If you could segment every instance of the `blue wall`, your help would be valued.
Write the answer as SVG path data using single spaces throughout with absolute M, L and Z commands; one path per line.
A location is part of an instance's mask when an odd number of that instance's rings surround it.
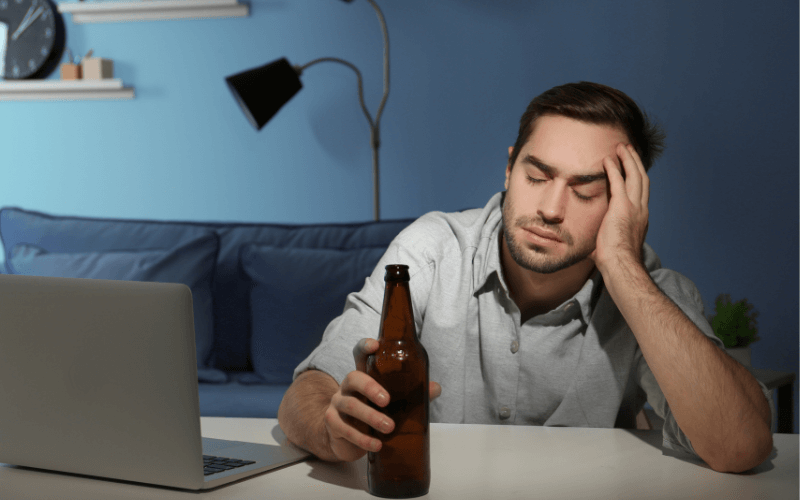
M 430 211 L 482 206 L 503 184 L 507 147 L 514 142 L 519 116 L 531 98 L 554 85 L 577 80 L 598 81 L 624 90 L 662 123 L 668 133 L 666 153 L 651 172 L 651 219 L 648 240 L 666 265 L 692 277 L 709 305 L 720 292 L 751 300 L 759 312 L 760 340 L 753 347 L 753 366 L 798 372 L 798 4 L 785 1 L 657 1 L 403 0 L 379 0 L 387 19 L 391 41 L 392 86 L 382 125 L 382 217 L 414 217 Z M 374 12 L 365 1 L 253 0 L 248 18 L 75 25 L 67 15 L 68 46 L 77 54 L 89 51 L 115 60 L 117 76 L 137 91 L 134 101 L 0 103 L 0 149 L 2 156 L 0 203 L 59 214 L 165 219 L 294 222 L 366 221 L 372 217 L 371 162 L 367 125 L 357 102 L 354 73 L 341 66 L 322 63 L 303 74 L 304 89 L 258 134 L 243 117 L 224 84 L 224 76 L 285 56 L 296 65 L 321 56 L 339 56 L 356 64 L 364 74 L 367 104 L 374 113 L 381 96 L 381 36 Z

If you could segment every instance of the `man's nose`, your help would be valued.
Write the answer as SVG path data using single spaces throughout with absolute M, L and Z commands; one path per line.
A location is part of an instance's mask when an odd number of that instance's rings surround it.
M 558 186 L 556 182 L 551 182 L 543 192 L 543 196 L 540 202 L 538 211 L 544 222 L 548 224 L 557 224 L 563 222 L 565 209 L 567 190 L 565 186 Z

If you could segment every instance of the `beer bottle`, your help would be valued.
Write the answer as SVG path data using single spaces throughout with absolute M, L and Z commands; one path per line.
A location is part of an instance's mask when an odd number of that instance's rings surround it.
M 385 292 L 378 340 L 380 345 L 377 351 L 368 357 L 366 372 L 388 392 L 390 401 L 386 408 L 373 407 L 389 416 L 395 422 L 395 428 L 389 435 L 372 430 L 372 435 L 382 441 L 382 448 L 377 452 L 368 452 L 368 488 L 372 495 L 389 498 L 412 498 L 428 493 L 430 482 L 429 392 L 429 370 L 428 355 L 417 337 L 410 295 L 408 265 L 387 265 L 385 277 Z

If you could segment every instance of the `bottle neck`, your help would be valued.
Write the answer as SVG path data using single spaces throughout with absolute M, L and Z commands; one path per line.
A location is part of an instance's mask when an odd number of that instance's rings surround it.
M 416 339 L 416 334 L 409 285 L 408 281 L 388 281 L 386 284 L 379 336 L 379 340 L 399 341 L 400 340 L 411 341 Z

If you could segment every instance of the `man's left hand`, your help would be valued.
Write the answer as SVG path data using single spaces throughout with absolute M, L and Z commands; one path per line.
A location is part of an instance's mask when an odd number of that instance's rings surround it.
M 608 266 L 637 264 L 642 266 L 642 249 L 648 226 L 649 179 L 639 156 L 633 146 L 620 143 L 616 149 L 617 156 L 623 166 L 618 165 L 616 158 L 608 157 L 604 158 L 603 165 L 607 175 L 610 188 L 609 206 L 599 229 L 597 237 L 596 248 L 590 256 L 603 275 Z

